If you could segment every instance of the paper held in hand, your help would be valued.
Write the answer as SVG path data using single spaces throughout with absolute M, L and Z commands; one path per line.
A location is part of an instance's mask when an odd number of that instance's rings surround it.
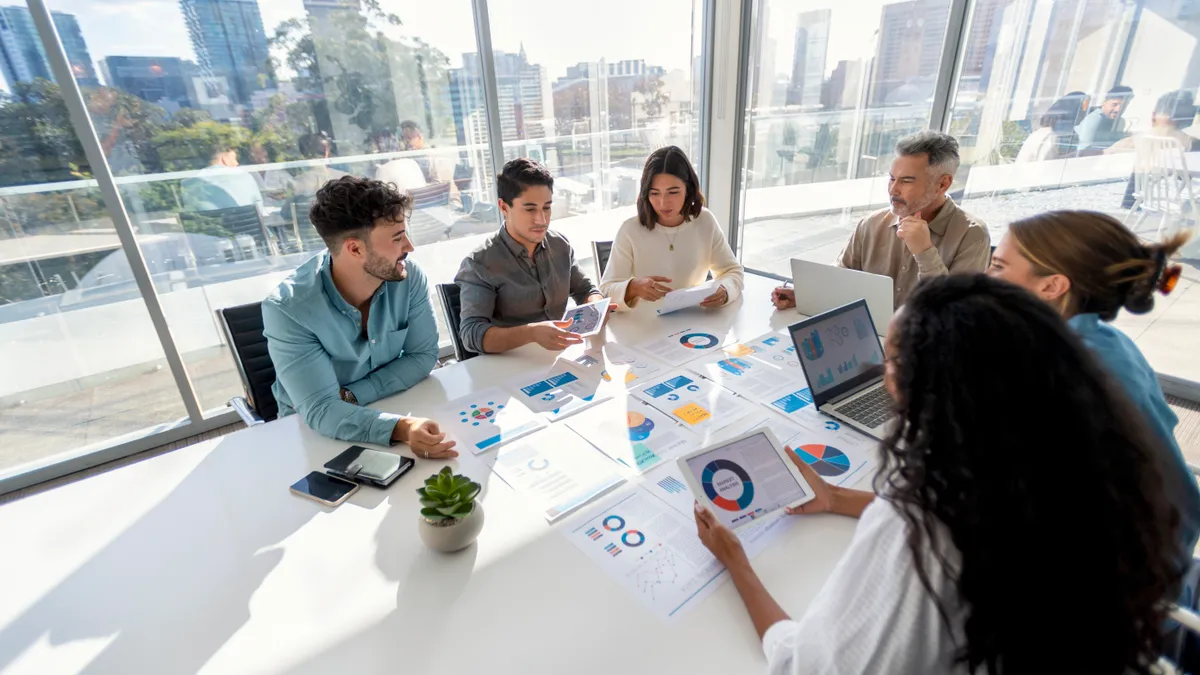
M 572 325 L 564 330 L 575 333 L 583 337 L 587 337 L 598 333 L 603 325 L 608 313 L 611 300 L 606 297 L 599 300 L 567 310 L 562 319 L 564 321 L 571 321 Z
M 656 309 L 658 315 L 668 314 L 685 308 L 699 305 L 719 288 L 719 282 L 712 280 L 700 285 L 689 288 L 671 291 L 664 296 L 661 306 Z

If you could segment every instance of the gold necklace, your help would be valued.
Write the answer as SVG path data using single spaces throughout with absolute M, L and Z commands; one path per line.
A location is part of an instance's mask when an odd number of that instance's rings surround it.
M 669 251 L 675 251 L 674 242 L 678 235 L 677 231 L 675 237 L 669 237 L 666 233 L 666 227 L 660 225 L 664 237 L 668 239 L 669 245 Z

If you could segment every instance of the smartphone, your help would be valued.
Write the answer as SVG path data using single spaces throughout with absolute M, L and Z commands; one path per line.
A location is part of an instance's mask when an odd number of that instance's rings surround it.
M 290 487 L 291 492 L 331 507 L 339 506 L 350 496 L 359 489 L 359 485 L 350 481 L 323 473 L 314 471 L 298 481 Z

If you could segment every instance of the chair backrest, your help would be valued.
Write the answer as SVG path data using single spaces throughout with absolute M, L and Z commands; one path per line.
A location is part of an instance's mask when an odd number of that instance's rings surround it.
M 1178 207 L 1181 201 L 1192 198 L 1191 182 L 1182 145 L 1177 139 L 1166 136 L 1135 136 L 1134 193 L 1140 197 L 1142 209 L 1151 211 L 1170 210 L 1173 206 Z
M 278 405 L 272 391 L 276 376 L 275 368 L 268 352 L 267 341 L 263 334 L 262 303 L 258 302 L 216 310 L 220 325 L 231 350 L 241 378 L 248 402 L 265 422 L 278 418 Z
M 613 241 L 594 241 L 592 245 L 593 251 L 593 257 L 597 275 L 595 281 L 597 284 L 602 278 L 612 251 Z
M 292 224 L 294 233 L 302 250 L 318 250 L 326 245 L 324 241 L 314 227 L 309 217 L 312 200 L 312 196 L 294 197 L 283 205 L 285 216 Z
M 239 235 L 251 236 L 264 253 L 270 253 L 271 249 L 262 220 L 256 205 L 249 205 L 202 211 L 179 212 L 178 216 L 183 232 L 231 237 Z
M 417 210 L 433 206 L 444 206 L 449 204 L 450 192 L 450 182 L 443 182 L 441 183 L 435 183 L 421 187 L 410 188 L 409 193 L 412 198 L 412 209 Z
M 460 331 L 461 300 L 457 284 L 451 283 L 437 284 L 436 288 L 451 337 L 456 359 L 461 362 L 479 355 L 477 353 L 467 350 L 463 344 Z

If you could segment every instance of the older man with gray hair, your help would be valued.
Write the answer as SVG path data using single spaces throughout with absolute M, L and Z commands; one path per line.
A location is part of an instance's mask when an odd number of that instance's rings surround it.
M 837 262 L 839 266 L 892 277 L 894 281 L 894 305 L 900 307 L 922 279 L 960 272 L 983 272 L 990 262 L 990 235 L 984 224 L 958 207 L 947 194 L 959 164 L 958 143 L 951 135 L 925 130 L 901 139 L 896 145 L 889 177 L 890 206 L 860 220 Z M 793 289 L 779 288 L 772 293 L 772 299 L 778 309 L 795 306 Z

